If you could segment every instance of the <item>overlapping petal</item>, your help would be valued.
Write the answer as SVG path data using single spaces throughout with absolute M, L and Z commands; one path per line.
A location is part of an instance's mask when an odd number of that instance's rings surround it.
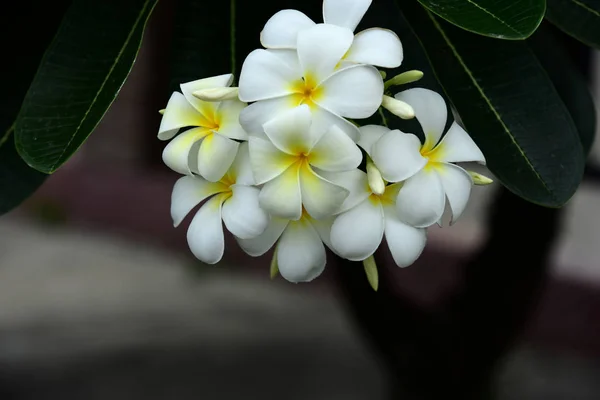
M 244 251 L 251 256 L 256 257 L 260 256 L 267 252 L 277 241 L 289 223 L 289 220 L 276 217 L 271 217 L 270 221 L 265 231 L 257 237 L 250 239 L 244 239 L 236 238 L 237 242 Z
M 335 213 L 338 214 L 346 211 L 356 206 L 368 198 L 372 193 L 368 184 L 367 174 L 361 170 L 357 169 L 341 172 L 316 171 L 319 175 L 331 182 L 346 189 L 349 193 L 345 200 L 339 206 Z
M 230 86 L 233 81 L 233 74 L 224 74 L 221 75 L 197 80 L 181 84 L 180 86 L 182 93 L 190 104 L 206 117 L 210 119 L 216 108 L 213 103 L 203 101 L 193 96 L 193 93 L 200 90 Z
M 362 154 L 358 146 L 341 129 L 334 125 L 324 134 L 312 149 L 309 158 L 310 164 L 322 170 L 335 172 L 338 171 L 347 171 L 358 167 L 362 160 Z
M 295 10 L 288 9 L 279 11 L 270 18 L 265 25 L 260 35 L 260 43 L 266 48 L 296 49 L 297 36 L 300 31 L 311 27 L 316 24 L 302 12 Z
M 332 24 L 347 28 L 352 31 L 354 31 L 371 5 L 372 0 L 323 0 L 323 18 L 325 23 Z
M 249 137 L 250 160 L 256 184 L 262 184 L 279 176 L 293 164 L 297 162 L 297 158 L 281 151 L 270 142 L 270 141 L 256 137 Z
M 423 152 L 427 152 L 434 148 L 442 136 L 447 120 L 447 109 L 446 104 L 442 96 L 435 92 L 428 89 L 420 88 L 412 88 L 399 93 L 395 95 L 396 99 L 407 103 L 414 109 L 416 118 L 420 124 L 423 130 L 426 139 L 423 145 Z
M 244 61 L 241 72 L 239 82 L 239 97 L 242 102 L 250 102 L 275 98 L 285 96 L 292 93 L 290 83 L 302 78 L 279 57 L 268 50 L 258 49 L 250 53 Z
M 348 50 L 352 44 L 354 36 L 350 30 L 333 25 L 319 24 L 298 33 L 297 48 L 299 61 L 304 73 L 304 78 L 313 80 L 318 84 L 322 82 L 333 73 L 337 65 Z
M 267 227 L 269 220 L 269 215 L 259 206 L 259 196 L 260 190 L 255 187 L 235 184 L 231 186 L 232 196 L 224 202 L 222 210 L 222 218 L 228 230 L 234 235 L 242 239 L 249 239 L 257 236 L 264 232 Z
M 298 162 L 291 166 L 276 178 L 265 183 L 261 190 L 259 197 L 260 205 L 268 212 L 273 215 L 291 220 L 298 220 L 302 214 L 302 201 L 300 185 L 300 163 Z
M 398 130 L 394 130 L 386 133 L 371 146 L 371 156 L 374 162 L 384 179 L 391 182 L 398 182 L 406 180 L 417 173 L 427 164 L 428 160 L 422 156 L 420 152 L 421 144 L 420 140 L 413 134 L 406 134 Z
M 193 126 L 201 126 L 205 119 L 186 99 L 180 92 L 174 92 L 171 96 L 163 115 L 159 129 L 158 138 L 161 140 L 168 140 L 174 137 L 181 128 Z
M 403 49 L 399 38 L 393 31 L 380 28 L 372 28 L 363 31 L 355 35 L 353 44 L 343 59 L 347 61 L 377 66 L 387 68 L 396 68 L 400 66 L 403 60 Z
M 308 165 L 304 164 L 301 168 L 300 173 L 300 182 L 302 203 L 309 215 L 316 219 L 321 219 L 332 215 L 339 207 L 343 202 L 349 193 L 346 189 L 330 182 L 316 174 Z
M 372 147 L 374 143 L 378 141 L 381 137 L 390 131 L 390 129 L 384 126 L 378 125 L 366 125 L 360 127 L 360 138 L 357 142 L 358 145 L 363 148 L 368 155 L 372 155 Z
M 218 133 L 231 139 L 242 140 L 247 140 L 248 136 L 247 132 L 242 127 L 239 121 L 241 112 L 246 106 L 246 104 L 237 100 L 228 100 L 220 102 L 217 111 L 217 119 L 219 124 L 218 128 Z
M 265 123 L 263 127 L 266 134 L 272 143 L 282 152 L 292 155 L 297 155 L 306 154 L 310 151 L 318 137 L 313 137 L 316 135 L 311 135 L 311 113 L 308 105 L 301 105 L 284 112 Z
M 466 131 L 455 122 L 454 122 L 439 144 L 436 147 L 428 156 L 432 162 L 476 162 L 485 164 L 485 158 L 483 154 Z
M 369 197 L 357 206 L 339 215 L 333 223 L 331 233 L 331 242 L 337 253 L 349 260 L 354 261 L 361 261 L 372 255 L 376 251 L 382 240 L 384 232 L 384 217 L 381 203 L 377 197 Z
M 406 223 L 415 227 L 427 227 L 432 225 L 438 221 L 442 215 L 445 207 L 445 198 L 444 189 L 437 173 L 434 169 L 429 167 L 424 169 L 406 181 L 401 188 L 398 194 L 396 202 L 396 208 L 400 219 Z
M 204 128 L 194 128 L 180 134 L 167 144 L 163 151 L 162 156 L 163 162 L 170 168 L 178 173 L 186 175 L 191 174 L 191 170 L 189 162 L 190 153 L 194 144 L 201 140 L 208 135 L 212 135 L 211 130 Z
M 205 199 L 213 195 L 227 191 L 228 189 L 225 185 L 219 182 L 209 182 L 200 177 L 194 176 L 184 176 L 177 180 L 174 186 L 171 198 L 171 216 L 175 227 L 179 226 L 188 213 Z
M 214 182 L 219 181 L 225 174 L 232 164 L 237 154 L 239 143 L 221 135 L 214 133 L 205 137 L 200 146 L 198 154 L 198 168 L 200 175 L 209 181 Z
M 452 164 L 439 164 L 435 166 L 438 174 L 450 207 L 452 214 L 451 224 L 455 222 L 462 214 L 466 207 L 469 199 L 473 182 L 471 177 L 464 169 Z
M 298 221 L 290 221 L 282 235 L 277 246 L 277 259 L 279 271 L 282 277 L 291 282 L 308 282 L 319 276 L 324 270 L 326 263 L 326 252 L 322 241 L 318 233 L 308 221 L 304 220 Z
M 393 206 L 384 206 L 385 224 L 385 238 L 393 258 L 396 264 L 401 267 L 407 267 L 414 263 L 420 256 L 426 244 L 427 238 L 425 229 L 413 227 L 403 222 L 399 219 Z
M 218 195 L 213 197 L 205 204 L 200 209 L 194 217 L 187 232 L 187 240 L 191 251 L 198 259 L 208 264 L 215 264 L 220 261 L 224 253 L 224 236 L 221 216 L 222 204 L 224 200 L 223 195 Z
M 328 78 L 321 84 L 324 94 L 316 101 L 319 105 L 341 116 L 349 118 L 368 118 L 377 111 L 381 104 L 383 94 L 384 86 L 382 78 L 377 69 L 371 66 L 363 65 L 355 65 L 339 70 Z

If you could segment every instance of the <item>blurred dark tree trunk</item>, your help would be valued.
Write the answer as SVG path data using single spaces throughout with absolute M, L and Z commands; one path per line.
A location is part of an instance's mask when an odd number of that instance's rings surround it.
M 547 272 L 550 252 L 560 232 L 563 210 L 545 208 L 526 202 L 502 187 L 490 208 L 488 224 L 489 236 L 482 249 L 472 256 L 463 269 L 463 285 L 431 309 L 424 309 L 394 287 L 394 282 L 385 275 L 396 266 L 379 259 L 380 287 L 377 293 L 370 289 L 361 264 L 336 259 L 335 271 L 349 311 L 364 338 L 377 355 L 389 378 L 390 399 L 437 399 L 444 398 L 479 399 L 492 398 L 491 381 L 498 362 L 511 348 L 522 332 L 543 288 Z M 574 40 L 559 33 L 577 65 L 586 76 L 590 77 L 590 50 Z

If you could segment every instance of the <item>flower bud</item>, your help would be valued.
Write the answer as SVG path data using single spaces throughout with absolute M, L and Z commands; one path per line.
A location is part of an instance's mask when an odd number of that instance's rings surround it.
M 371 160 L 368 160 L 366 168 L 367 172 L 368 183 L 371 190 L 374 194 L 378 195 L 382 195 L 385 191 L 385 183 L 380 172 L 376 167 Z
M 415 114 L 414 110 L 408 103 L 398 100 L 384 94 L 382 102 L 382 106 L 395 115 L 405 120 L 414 118 Z
M 410 70 L 412 71 L 407 71 L 396 76 L 385 82 L 384 86 L 385 90 L 392 86 L 397 86 L 410 83 L 415 82 L 421 79 L 424 75 L 422 71 L 418 70 Z
M 221 87 L 219 88 L 213 88 L 205 89 L 193 92 L 193 95 L 197 98 L 204 101 L 213 102 L 220 102 L 220 101 L 236 99 L 238 98 L 238 91 L 239 91 L 237 87 Z
M 492 179 L 483 175 L 473 171 L 467 171 L 472 178 L 475 185 L 488 185 L 494 182 Z

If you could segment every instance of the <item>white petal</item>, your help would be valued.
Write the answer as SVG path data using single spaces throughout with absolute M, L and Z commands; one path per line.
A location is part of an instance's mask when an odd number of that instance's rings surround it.
M 291 166 L 283 173 L 265 184 L 262 188 L 259 197 L 260 205 L 269 213 L 282 218 L 293 220 L 297 220 L 301 217 L 302 211 L 302 202 L 300 186 L 299 171 L 299 163 Z
M 278 115 L 263 125 L 265 133 L 274 145 L 281 151 L 291 155 L 296 155 L 307 154 L 314 144 L 315 139 L 311 134 L 311 113 L 308 105 L 301 105 L 292 109 L 286 111 Z
M 354 31 L 358 25 L 371 4 L 372 0 L 324 0 L 323 5 L 323 16 L 325 23 L 332 24 L 344 27 Z
M 318 104 L 335 113 L 344 117 L 353 118 L 367 118 L 374 114 L 380 106 L 382 101 L 384 86 L 382 78 L 379 72 L 373 66 L 359 65 L 355 65 L 338 71 L 322 83 L 323 94 L 317 101 Z
M 340 61 L 351 45 L 354 36 L 350 30 L 332 25 L 319 24 L 298 33 L 298 37 L 297 48 L 300 64 L 304 73 L 305 80 L 314 80 L 317 84 L 321 82 L 331 75 Z
M 343 131 L 354 141 L 359 140 L 359 128 L 352 123 L 340 116 L 322 107 L 314 107 L 312 110 L 312 131 L 324 133 L 333 125 L 335 125 Z
M 223 199 L 222 195 L 217 195 L 209 200 L 207 203 L 202 206 L 193 219 L 187 232 L 187 239 L 189 247 L 196 258 L 208 264 L 214 264 L 221 260 L 224 252 L 224 237 L 221 216 L 221 210 Z
M 331 241 L 338 254 L 347 259 L 353 261 L 362 261 L 374 253 L 380 244 L 384 233 L 384 217 L 382 207 L 379 199 L 370 197 L 354 208 L 339 215 L 333 223 L 331 233 Z
M 279 11 L 270 18 L 265 25 L 260 35 L 260 41 L 263 47 L 268 48 L 281 48 L 296 49 L 297 35 L 301 30 L 311 27 L 315 24 L 312 20 L 303 13 L 296 10 L 288 9 Z
M 368 184 L 367 174 L 361 170 L 356 169 L 351 171 L 339 172 L 315 171 L 321 176 L 334 184 L 342 187 L 349 191 L 349 195 L 340 206 L 336 213 L 342 213 L 356 206 L 368 198 L 372 194 Z
M 315 174 L 313 170 L 305 164 L 300 170 L 300 179 L 302 203 L 309 215 L 316 219 L 321 219 L 333 215 L 334 212 L 337 211 L 349 193 L 347 190 L 328 181 Z
M 272 217 L 265 231 L 260 235 L 251 239 L 244 239 L 236 238 L 237 241 L 241 248 L 248 254 L 253 257 L 257 257 L 262 255 L 268 251 L 275 243 L 277 241 L 288 224 L 289 220 L 273 217 Z
M 282 152 L 273 145 L 270 141 L 256 137 L 249 137 L 249 144 L 250 161 L 256 184 L 262 184 L 279 176 L 298 160 L 297 158 Z
M 304 215 L 304 219 L 308 220 L 313 227 L 317 232 L 322 242 L 335 253 L 330 239 L 331 227 L 336 217 L 331 217 L 323 219 L 318 220 L 313 218 L 308 215 Z
M 230 168 L 225 175 L 228 180 L 237 184 L 249 186 L 255 185 L 254 175 L 253 174 L 250 159 L 248 142 L 244 142 L 239 145 L 236 157 Z
M 172 138 L 181 128 L 191 126 L 200 126 L 204 118 L 186 99 L 180 92 L 174 92 L 170 98 L 162 118 L 159 129 L 158 138 L 161 140 L 167 140 Z
M 282 49 L 269 49 L 270 53 L 280 58 L 298 77 L 302 76 L 303 71 L 300 65 L 298 54 L 296 50 Z
M 266 100 L 256 102 L 246 107 L 240 114 L 239 122 L 248 134 L 266 139 L 267 138 L 264 132 L 263 127 L 264 124 L 272 119 L 277 115 L 295 107 L 295 106 L 291 100 L 291 96 Z
M 327 171 L 338 172 L 351 170 L 357 168 L 360 164 L 362 160 L 362 154 L 359 148 L 350 137 L 344 133 L 341 129 L 334 125 L 323 135 L 310 152 L 309 159 L 310 164 L 320 169 Z
M 279 57 L 271 53 L 269 50 L 257 49 L 250 53 L 244 61 L 241 72 L 239 82 L 239 97 L 241 101 L 250 102 L 285 96 L 291 93 L 290 86 L 291 84 L 301 78 Z
M 215 105 L 210 102 L 203 101 L 193 96 L 194 92 L 202 90 L 230 86 L 233 81 L 233 75 L 229 73 L 213 77 L 205 78 L 185 83 L 180 85 L 181 90 L 187 101 L 191 104 L 207 118 L 210 118 L 214 110 Z
M 193 145 L 206 136 L 211 134 L 211 131 L 205 128 L 194 128 L 182 133 L 173 139 L 164 149 L 162 155 L 162 159 L 167 166 L 173 170 L 184 175 L 191 174 L 190 161 L 190 153 Z
M 185 176 L 177 180 L 174 186 L 171 198 L 171 215 L 175 227 L 177 227 L 192 209 L 209 196 L 226 191 L 228 188 L 221 183 L 215 183 L 209 182 L 200 177 L 194 176 Z
M 427 241 L 426 229 L 413 227 L 404 223 L 397 217 L 396 212 L 393 206 L 384 207 L 385 221 L 385 235 L 388 246 L 396 264 L 400 267 L 407 267 L 414 263 L 422 253 Z
M 398 217 L 404 222 L 415 227 L 427 227 L 432 225 L 438 221 L 442 215 L 445 207 L 445 197 L 442 184 L 438 175 L 432 168 L 427 167 L 406 181 L 400 190 L 397 198 L 396 207 L 398 213 Z
M 244 239 L 248 239 L 256 237 L 264 232 L 267 227 L 269 220 L 269 216 L 259 205 L 258 199 L 260 190 L 255 187 L 240 185 L 231 185 L 233 195 L 224 202 L 222 214 L 223 221 L 230 232 L 237 237 Z
M 472 139 L 464 129 L 454 122 L 439 144 L 430 155 L 430 160 L 438 162 L 477 162 L 485 164 L 485 157 Z
M 326 255 L 324 246 L 317 232 L 308 221 L 303 220 L 301 221 L 291 221 L 288 225 L 283 233 L 277 246 L 277 258 L 279 270 L 282 277 L 291 282 L 308 282 L 316 278 L 323 272 L 326 262 Z
M 346 55 L 344 60 L 365 64 L 388 68 L 396 68 L 400 66 L 403 60 L 403 49 L 400 40 L 396 34 L 390 30 L 379 28 L 372 28 L 363 31 L 355 35 L 354 41 L 350 49 Z
M 219 181 L 225 174 L 232 164 L 238 151 L 239 143 L 215 133 L 207 136 L 202 142 L 198 154 L 198 170 L 201 176 L 209 181 L 214 182 Z
M 390 129 L 384 126 L 376 125 L 366 125 L 361 127 L 360 128 L 360 138 L 357 144 L 364 149 L 367 154 L 371 155 L 372 147 L 374 143 L 382 137 L 386 133 L 390 132 Z
M 427 163 L 427 159 L 422 156 L 420 152 L 421 142 L 414 134 L 406 134 L 398 130 L 393 130 L 382 136 L 372 147 L 371 152 L 371 156 L 375 164 L 381 173 L 383 178 L 390 182 L 398 182 L 406 180 L 421 170 Z
M 231 139 L 243 140 L 247 140 L 248 135 L 239 122 L 241 112 L 246 106 L 246 104 L 237 100 L 228 100 L 220 103 L 217 110 L 217 119 L 219 124 L 218 133 Z
M 412 88 L 399 93 L 394 96 L 397 99 L 406 102 L 414 109 L 416 117 L 422 128 L 425 135 L 426 140 L 423 146 L 424 151 L 431 150 L 439 141 L 443 133 L 447 119 L 447 111 L 446 104 L 442 96 L 432 90 L 421 88 Z
M 451 225 L 460 217 L 467 205 L 470 195 L 473 182 L 471 177 L 464 169 L 452 164 L 438 164 L 436 170 L 443 186 L 444 191 L 448 200 L 452 214 Z

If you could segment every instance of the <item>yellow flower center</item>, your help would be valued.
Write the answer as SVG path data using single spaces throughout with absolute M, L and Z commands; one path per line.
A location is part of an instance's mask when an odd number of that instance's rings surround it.
M 293 106 L 298 106 L 302 104 L 306 104 L 311 108 L 315 107 L 315 104 L 323 94 L 323 88 L 318 86 L 318 83 L 312 75 L 306 74 L 304 78 L 293 83 L 290 88 L 292 93 L 291 99 L 292 99 Z

